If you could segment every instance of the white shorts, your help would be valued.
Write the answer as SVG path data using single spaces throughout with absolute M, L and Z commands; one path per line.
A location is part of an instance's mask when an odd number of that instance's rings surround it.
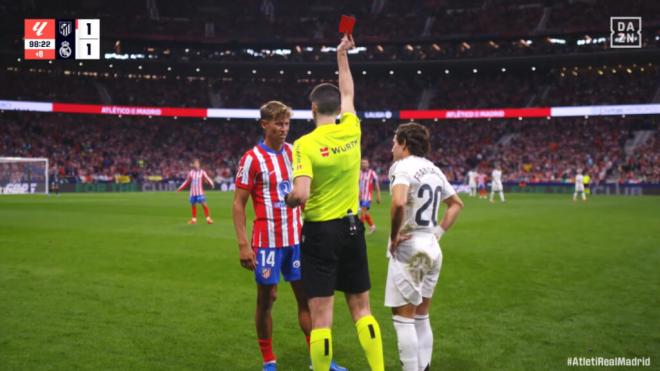
M 577 185 L 576 184 L 575 191 L 576 192 L 584 192 L 585 189 L 583 184 L 582 186 Z
M 470 188 L 476 188 L 477 186 L 477 184 L 473 182 L 470 182 L 469 185 Z
M 411 239 L 401 243 L 397 249 L 396 256 L 389 259 L 385 298 L 385 307 L 399 307 L 407 304 L 420 305 L 423 298 L 431 298 L 439 277 L 442 263 L 442 253 L 436 237 L 432 234 L 426 233 L 415 234 Z
M 503 191 L 503 186 L 501 182 L 492 182 L 492 191 L 497 192 Z

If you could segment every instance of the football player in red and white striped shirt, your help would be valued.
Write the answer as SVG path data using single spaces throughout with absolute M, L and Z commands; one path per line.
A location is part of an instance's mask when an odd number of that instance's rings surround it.
M 381 202 L 381 193 L 377 174 L 374 170 L 369 168 L 369 161 L 366 159 L 362 159 L 361 163 L 360 182 L 360 192 L 359 196 L 360 200 L 361 216 L 361 220 L 369 225 L 369 229 L 368 233 L 372 233 L 375 231 L 376 227 L 371 217 L 369 209 L 370 209 L 374 184 L 377 192 L 376 200 L 379 205 Z
M 213 220 L 211 219 L 207 203 L 203 186 L 204 182 L 206 182 L 214 189 L 214 183 L 205 171 L 201 169 L 199 159 L 194 159 L 192 164 L 193 168 L 188 174 L 185 181 L 177 190 L 178 193 L 190 184 L 190 196 L 189 200 L 192 208 L 192 218 L 187 224 L 196 224 L 197 220 L 196 216 L 197 212 L 196 205 L 198 203 L 202 205 L 206 218 L 207 224 L 213 224 Z
M 292 146 L 285 142 L 290 126 L 291 108 L 278 101 L 269 101 L 260 108 L 260 124 L 264 132 L 264 140 L 246 152 L 240 161 L 235 183 L 236 187 L 233 204 L 233 219 L 239 247 L 241 265 L 245 268 L 254 271 L 257 287 L 257 304 L 255 317 L 258 340 L 263 359 L 263 370 L 277 370 L 276 358 L 272 348 L 272 321 L 271 312 L 281 274 L 291 284 L 298 306 L 298 321 L 308 343 L 311 329 L 311 318 L 301 279 L 300 245 L 302 225 L 301 208 L 288 208 L 285 203 L 285 197 L 292 189 Z M 246 226 L 246 203 L 251 196 L 255 214 L 250 244 L 247 237 Z

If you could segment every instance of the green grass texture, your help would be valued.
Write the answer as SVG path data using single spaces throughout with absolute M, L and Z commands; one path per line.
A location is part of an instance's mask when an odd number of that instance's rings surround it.
M 254 326 L 256 292 L 253 273 L 240 267 L 231 216 L 232 193 L 210 192 L 207 196 L 215 224 L 186 225 L 190 215 L 186 193 L 126 193 L 7 196 L 0 197 L 0 370 L 261 370 L 261 359 Z M 492 203 L 463 196 L 465 207 L 454 227 L 442 237 L 443 266 L 430 314 L 435 340 L 432 366 L 433 370 L 550 370 L 575 369 L 567 366 L 567 357 L 651 357 L 652 369 L 660 365 L 660 197 L 593 196 L 587 204 L 572 202 L 571 195 L 508 195 L 507 203 Z M 387 263 L 385 252 L 389 230 L 389 196 L 384 193 L 383 204 L 373 204 L 372 212 L 378 230 L 367 238 L 372 287 L 371 308 L 382 329 L 386 370 L 400 369 L 390 310 L 383 305 Z M 297 324 L 295 301 L 289 286 L 282 281 L 274 308 L 274 347 L 280 370 L 307 370 L 310 364 L 305 339 Z M 335 301 L 334 356 L 339 363 L 354 371 L 369 370 L 343 296 L 339 292 Z

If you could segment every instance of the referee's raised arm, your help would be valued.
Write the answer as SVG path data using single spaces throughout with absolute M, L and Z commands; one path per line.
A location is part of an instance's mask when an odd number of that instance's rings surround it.
M 380 329 L 377 321 L 371 313 L 369 298 L 370 283 L 364 227 L 357 214 L 359 207 L 359 189 L 361 154 L 361 131 L 359 118 L 355 115 L 354 98 L 354 85 L 348 62 L 348 51 L 355 46 L 351 36 L 345 34 L 337 48 L 339 86 L 329 83 L 320 83 L 309 94 L 310 106 L 317 128 L 295 141 L 293 151 L 293 189 L 285 198 L 286 204 L 291 207 L 305 204 L 302 231 L 301 264 L 303 285 L 308 301 L 312 325 L 310 336 L 310 356 L 314 371 L 338 370 L 332 362 L 332 332 L 334 293 L 339 290 L 344 293 L 363 350 L 372 371 L 384 371 L 384 365 Z
M 341 100 L 341 113 L 348 112 L 355 113 L 354 100 L 354 84 L 348 61 L 348 50 L 354 48 L 355 44 L 351 35 L 345 35 L 342 39 L 337 51 L 337 56 L 339 80 L 339 88 Z

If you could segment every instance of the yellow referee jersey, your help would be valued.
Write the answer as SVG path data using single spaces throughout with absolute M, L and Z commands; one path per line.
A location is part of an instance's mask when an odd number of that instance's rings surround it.
M 321 125 L 308 134 L 303 136 L 294 142 L 293 163 L 293 177 L 306 176 L 311 178 L 310 196 L 304 208 L 304 220 L 312 222 L 325 221 L 344 217 L 349 209 L 356 215 L 359 207 L 359 178 L 361 155 L 361 131 L 359 119 L 354 113 L 345 112 L 341 115 L 339 124 Z

